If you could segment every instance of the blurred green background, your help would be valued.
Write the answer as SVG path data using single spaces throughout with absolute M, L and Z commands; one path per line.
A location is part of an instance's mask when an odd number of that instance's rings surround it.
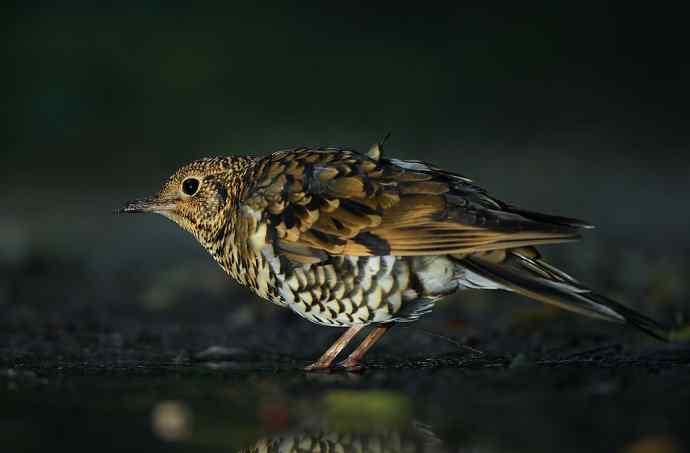
M 147 259 L 183 259 L 196 250 L 190 239 L 169 244 L 183 234 L 155 219 L 116 218 L 110 212 L 126 200 L 155 191 L 178 166 L 205 155 L 262 154 L 297 145 L 345 144 L 362 149 L 392 131 L 388 155 L 430 160 L 471 177 L 498 196 L 534 209 L 585 218 L 601 227 L 593 236 L 635 247 L 661 247 L 661 252 L 688 253 L 690 173 L 687 88 L 690 76 L 681 17 L 672 10 L 650 13 L 644 8 L 543 3 L 497 8 L 419 5 L 235 4 L 187 7 L 141 1 L 137 6 L 95 6 L 85 3 L 40 7 L 18 6 L 9 15 L 6 64 L 8 139 L 0 158 L 3 177 L 2 254 L 12 255 L 33 244 L 94 259 L 100 264 Z

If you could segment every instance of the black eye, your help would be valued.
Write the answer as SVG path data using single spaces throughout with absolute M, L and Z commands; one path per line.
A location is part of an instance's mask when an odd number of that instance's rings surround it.
M 184 180 L 182 184 L 182 188 L 183 192 L 187 195 L 192 196 L 196 193 L 199 187 L 199 180 L 195 178 L 188 178 Z

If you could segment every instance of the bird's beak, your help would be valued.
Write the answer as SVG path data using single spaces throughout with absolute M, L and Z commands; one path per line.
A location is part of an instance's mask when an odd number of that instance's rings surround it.
M 142 213 L 151 212 L 160 213 L 174 210 L 176 207 L 175 200 L 165 200 L 154 198 L 150 198 L 146 199 L 138 200 L 128 202 L 122 207 L 115 212 L 118 213 Z

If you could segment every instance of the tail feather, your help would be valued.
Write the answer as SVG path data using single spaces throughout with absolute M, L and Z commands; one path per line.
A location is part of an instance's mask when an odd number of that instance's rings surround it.
M 531 298 L 591 317 L 619 323 L 627 323 L 662 341 L 669 341 L 668 330 L 650 318 L 589 289 L 570 276 L 537 258 L 524 255 L 516 251 L 506 253 L 505 259 L 498 263 L 475 255 L 469 256 L 460 261 L 465 268 L 510 290 Z
M 508 206 L 507 208 L 510 212 L 518 214 L 522 216 L 538 222 L 563 226 L 565 226 L 577 229 L 594 229 L 593 225 L 587 222 L 577 219 L 540 213 L 521 209 L 513 206 Z
M 606 305 L 621 315 L 627 323 L 635 327 L 653 337 L 662 341 L 670 342 L 670 333 L 668 328 L 664 327 L 654 320 L 624 305 L 597 293 L 591 293 L 591 298 L 601 305 Z

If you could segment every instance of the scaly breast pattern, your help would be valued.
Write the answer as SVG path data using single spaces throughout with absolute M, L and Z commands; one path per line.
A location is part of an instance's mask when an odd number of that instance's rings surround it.
M 272 242 L 266 240 L 266 227 L 259 223 L 247 236 L 249 240 L 237 240 L 233 229 L 229 228 L 222 244 L 209 249 L 214 257 L 228 274 L 262 298 L 291 309 L 303 317 L 315 323 L 332 326 L 345 326 L 395 321 L 401 322 L 414 320 L 431 309 L 434 301 L 458 289 L 457 266 L 446 256 L 399 257 L 395 256 L 329 256 L 323 261 L 313 264 L 300 264 L 278 255 Z
M 265 244 L 259 253 L 252 256 L 236 256 L 224 266 L 232 276 L 259 296 L 274 303 L 291 309 L 303 317 L 315 323 L 332 326 L 345 326 L 395 321 L 401 322 L 414 320 L 431 309 L 434 300 L 458 289 L 452 270 L 453 264 L 444 257 L 429 257 L 361 256 L 333 256 L 317 264 L 295 265 L 283 257 L 276 256 L 272 245 Z
M 326 325 L 345 326 L 390 321 L 401 309 L 404 303 L 417 298 L 417 293 L 412 287 L 412 277 L 409 264 L 404 260 L 392 256 L 374 257 L 351 257 L 335 256 L 322 263 L 293 267 L 283 274 L 274 274 L 278 299 L 297 313 L 313 322 Z

